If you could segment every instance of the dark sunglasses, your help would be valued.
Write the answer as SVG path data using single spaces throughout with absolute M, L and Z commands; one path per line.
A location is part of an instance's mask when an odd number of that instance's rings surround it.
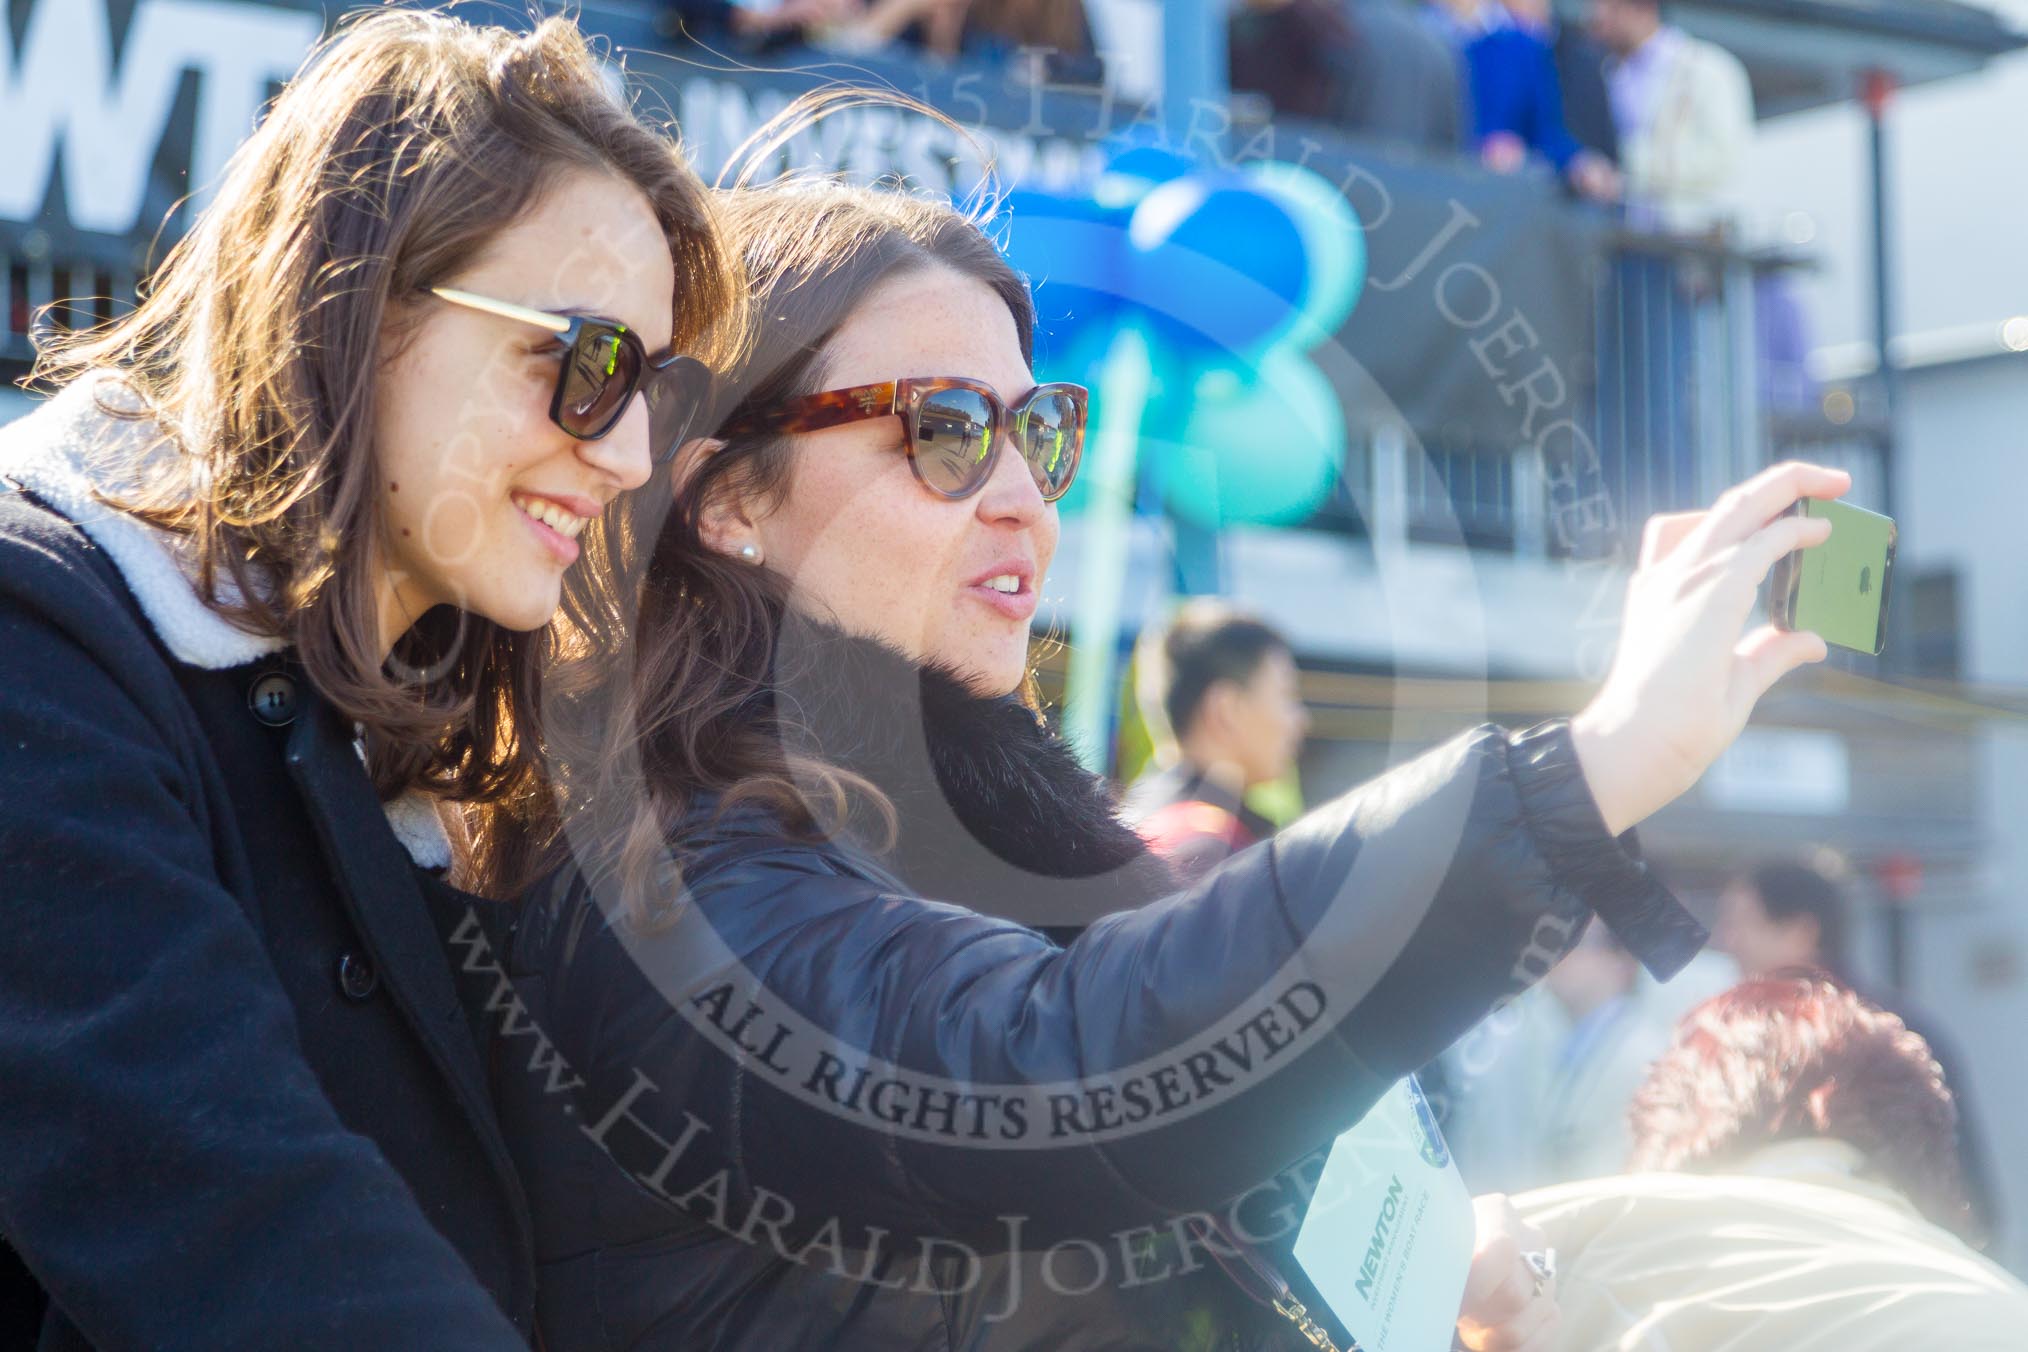
M 549 409 L 550 419 L 564 432 L 583 441 L 603 438 L 620 422 L 636 393 L 644 394 L 649 412 L 651 453 L 657 464 L 668 462 L 689 437 L 690 427 L 705 403 L 712 379 L 711 371 L 696 359 L 669 351 L 651 357 L 635 334 L 624 324 L 614 320 L 551 313 L 453 288 L 433 287 L 429 293 L 452 304 L 543 328 L 554 334 L 563 355 Z
M 984 383 L 958 377 L 918 377 L 799 396 L 762 412 L 740 415 L 721 429 L 721 435 L 808 432 L 890 415 L 902 418 L 904 447 L 916 479 L 931 491 L 950 500 L 975 494 L 987 481 L 1010 430 L 1044 500 L 1054 502 L 1070 488 L 1082 454 L 1089 396 L 1085 387 L 1064 383 L 1042 384 L 1012 410 Z

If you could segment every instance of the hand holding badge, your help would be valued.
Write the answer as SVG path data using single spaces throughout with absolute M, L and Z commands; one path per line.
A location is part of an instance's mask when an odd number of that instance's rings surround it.
M 1357 1338 L 1357 1352 L 1443 1352 L 1453 1346 L 1453 1333 L 1470 1352 L 1545 1352 L 1555 1327 L 1554 1256 L 1501 1196 L 1472 1200 L 1419 1086 L 1411 1076 L 1397 1084 L 1360 1122 L 1334 1142 L 1296 1242 L 1293 1254 L 1339 1320 Z
M 1559 1312 L 1554 1293 L 1556 1255 L 1542 1232 L 1525 1223 L 1505 1195 L 1491 1194 L 1472 1199 L 1476 1220 L 1476 1247 L 1457 1324 L 1456 1346 L 1471 1352 L 1549 1352 L 1555 1345 Z

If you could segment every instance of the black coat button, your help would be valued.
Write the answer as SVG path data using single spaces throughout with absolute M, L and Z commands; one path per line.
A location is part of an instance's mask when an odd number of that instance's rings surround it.
M 271 672 L 257 679 L 249 690 L 248 705 L 255 717 L 269 727 L 282 727 L 294 721 L 298 710 L 298 693 L 296 680 L 284 672 Z
M 378 976 L 371 963 L 355 952 L 346 952 L 340 956 L 337 965 L 337 978 L 341 990 L 347 998 L 356 1002 L 368 999 L 378 987 Z

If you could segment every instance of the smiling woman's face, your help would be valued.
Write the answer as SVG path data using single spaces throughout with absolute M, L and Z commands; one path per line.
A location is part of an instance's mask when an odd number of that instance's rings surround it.
M 638 395 L 617 426 L 599 441 L 578 441 L 547 416 L 562 355 L 553 334 L 539 327 L 425 298 L 412 327 L 396 335 L 384 368 L 375 424 L 386 537 L 379 548 L 381 637 L 386 649 L 428 609 L 451 604 L 516 631 L 546 625 L 559 604 L 563 575 L 577 557 L 576 535 L 619 493 L 642 484 L 651 470 L 647 407 Z M 447 285 L 541 311 L 591 315 L 625 322 L 653 353 L 665 347 L 673 326 L 674 273 L 666 237 L 643 193 L 613 173 L 579 171 L 564 175 Z
M 999 456 L 987 483 L 974 496 L 951 502 L 918 483 L 904 453 L 901 419 L 885 417 L 794 436 L 786 494 L 751 526 L 767 566 L 787 578 L 797 607 L 854 633 L 880 638 L 911 656 L 956 669 L 982 694 L 1015 691 L 1026 673 L 1031 621 L 1058 539 L 1058 511 L 1044 500 L 1024 460 L 1009 445 Z M 943 267 L 930 266 L 891 277 L 871 291 L 837 331 L 819 363 L 821 388 L 836 389 L 912 377 L 963 376 L 985 383 L 1013 408 L 1035 387 L 1008 305 L 988 285 Z

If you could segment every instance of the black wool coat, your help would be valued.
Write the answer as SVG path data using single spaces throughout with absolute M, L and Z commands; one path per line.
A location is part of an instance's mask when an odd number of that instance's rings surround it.
M 40 498 L 0 482 L 0 867 L 8 932 L 0 950 L 0 1233 L 47 1299 L 42 1349 L 506 1349 L 526 1346 L 535 1301 L 527 1214 L 424 889 L 433 882 L 402 847 L 345 727 L 280 651 L 243 665 L 212 669 L 178 660 L 99 540 Z M 35 1345 L 35 1329 L 0 1328 L 5 1347 Z

